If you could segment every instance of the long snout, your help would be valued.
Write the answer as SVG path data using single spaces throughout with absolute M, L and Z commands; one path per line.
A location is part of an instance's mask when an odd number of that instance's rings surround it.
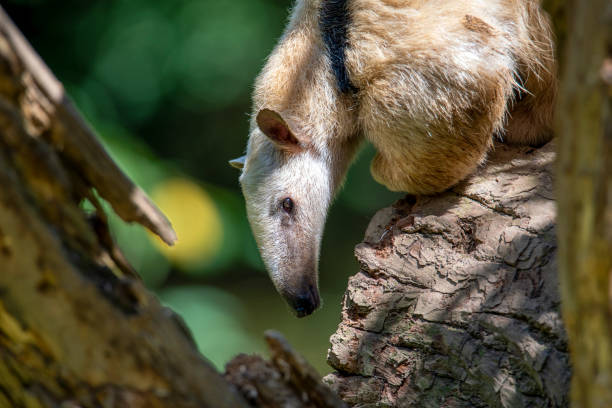
M 308 284 L 308 285 L 295 291 L 286 292 L 282 294 L 285 299 L 294 310 L 298 318 L 307 316 L 313 313 L 320 305 L 320 296 L 317 288 L 315 284 Z
M 294 311 L 298 318 L 304 317 L 310 315 L 320 306 L 321 302 L 318 287 L 318 252 L 317 248 L 307 244 L 297 245 L 294 241 L 291 245 L 287 245 L 284 249 L 288 255 L 280 262 L 269 269 L 270 275 L 277 290 L 280 294 Z M 264 260 L 267 258 L 264 253 Z
M 315 269 L 309 267 L 307 271 L 302 270 L 301 273 L 286 273 L 282 282 L 277 288 L 282 296 L 295 312 L 298 318 L 304 317 L 313 313 L 320 305 L 320 297 L 317 284 L 317 274 Z

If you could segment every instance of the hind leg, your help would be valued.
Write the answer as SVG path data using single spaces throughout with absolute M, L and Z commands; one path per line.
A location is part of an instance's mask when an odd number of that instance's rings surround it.
M 555 78 L 551 77 L 546 83 L 540 78 L 534 78 L 533 83 L 527 82 L 526 87 L 532 93 L 527 95 L 523 95 L 514 108 L 510 111 L 503 139 L 506 142 L 512 144 L 524 144 L 536 147 L 543 145 L 552 139 L 553 135 L 552 130 L 552 126 L 557 86 Z
M 504 141 L 514 144 L 527 144 L 533 146 L 543 145 L 552 138 L 552 129 L 553 116 L 557 91 L 557 68 L 554 54 L 551 28 L 546 14 L 541 11 L 537 2 L 527 2 L 524 11 L 523 21 L 529 22 L 526 27 L 532 41 L 527 42 L 525 46 L 517 56 L 517 62 L 519 82 L 526 91 L 520 92 L 515 91 L 515 101 L 509 105 L 509 112 Z

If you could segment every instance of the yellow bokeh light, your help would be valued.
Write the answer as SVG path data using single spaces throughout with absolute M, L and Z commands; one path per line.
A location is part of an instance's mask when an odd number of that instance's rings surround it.
M 178 236 L 178 241 L 174 246 L 168 247 L 158 239 L 153 240 L 157 248 L 172 262 L 181 267 L 187 267 L 208 261 L 214 257 L 221 247 L 223 235 L 223 229 L 220 215 L 212 199 L 204 189 L 194 182 L 185 178 L 175 178 L 163 181 L 154 188 L 151 195 L 153 200 L 169 219 Z

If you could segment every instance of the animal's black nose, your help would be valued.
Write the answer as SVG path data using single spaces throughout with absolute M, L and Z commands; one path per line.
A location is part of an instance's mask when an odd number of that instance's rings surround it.
M 296 312 L 298 317 L 304 317 L 311 314 L 313 312 L 319 307 L 320 303 L 320 298 L 316 287 L 309 285 L 306 291 L 295 296 L 291 300 L 291 305 Z

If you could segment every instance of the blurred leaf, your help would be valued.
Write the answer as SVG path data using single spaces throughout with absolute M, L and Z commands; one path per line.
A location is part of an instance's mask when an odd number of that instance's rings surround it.
M 208 268 L 220 270 L 238 262 L 236 261 L 242 261 L 253 269 L 264 271 L 263 264 L 259 257 L 259 253 L 257 248 L 248 223 L 244 201 L 241 195 L 229 190 L 209 185 L 208 190 L 217 205 L 220 212 L 224 227 L 223 245 L 216 259 Z
M 16 4 L 27 5 L 37 5 L 41 4 L 45 2 L 45 0 L 8 0 L 11 2 Z
M 270 36 L 270 28 L 276 26 L 279 31 L 284 18 L 276 7 L 271 7 L 268 2 L 257 0 L 226 2 L 204 1 L 195 0 L 185 3 L 175 17 L 180 23 L 181 40 L 172 52 L 173 56 L 168 67 L 174 74 L 189 103 L 205 104 L 210 108 L 218 110 L 248 95 L 254 77 L 260 68 L 263 56 L 262 47 L 272 47 L 273 40 Z
M 127 224 L 113 213 L 110 217 L 111 225 L 111 229 L 119 246 L 123 251 L 128 260 L 142 278 L 148 288 L 155 288 L 159 287 L 166 281 L 171 269 L 170 263 L 152 244 L 145 229 L 141 226 L 137 224 Z
M 185 322 L 192 332 L 199 349 L 219 370 L 223 370 L 224 364 L 232 357 L 242 352 L 254 350 L 254 345 L 261 347 L 261 342 L 254 339 L 243 329 L 243 321 L 247 317 L 244 308 L 238 299 L 220 290 L 201 286 L 190 286 L 188 287 L 172 287 L 161 291 L 159 295 L 162 301 L 182 316 Z
M 121 105 L 126 108 L 128 116 L 137 122 L 146 119 L 156 110 L 163 94 L 162 83 L 162 72 L 161 68 L 165 63 L 167 52 L 174 41 L 173 27 L 160 12 L 146 3 L 131 0 L 119 2 L 112 15 L 105 39 L 102 44 L 99 59 L 94 70 L 97 77 L 107 86 L 111 89 Z
M 177 233 L 178 241 L 174 246 L 168 247 L 157 239 L 153 238 L 157 248 L 171 261 L 184 269 L 192 269 L 196 266 L 210 262 L 217 254 L 221 247 L 223 236 L 223 227 L 220 215 L 215 204 L 210 196 L 201 186 L 186 178 L 172 178 L 161 182 L 154 187 L 151 194 L 152 198 L 169 219 Z
M 403 196 L 404 194 L 389 191 L 386 187 L 376 182 L 371 175 L 370 170 L 370 163 L 376 152 L 374 148 L 369 142 L 364 147 L 350 169 L 346 181 L 338 199 L 344 205 L 359 213 L 371 216 L 379 209 L 384 208 Z
M 114 133 L 112 129 L 118 121 L 118 115 L 112 97 L 104 86 L 94 79 L 86 81 L 79 86 L 71 83 L 65 83 L 65 86 L 70 96 L 74 101 L 79 110 L 94 126 L 96 130 L 105 129 L 107 133 Z M 123 129 L 119 133 L 126 133 Z M 107 134 L 107 138 L 112 137 Z
M 149 191 L 162 180 L 169 176 L 170 171 L 163 161 L 156 157 L 148 146 L 141 140 L 134 137 L 124 129 L 119 126 L 104 122 L 102 123 L 97 123 L 96 126 L 109 153 L 122 170 L 138 185 L 146 191 Z

